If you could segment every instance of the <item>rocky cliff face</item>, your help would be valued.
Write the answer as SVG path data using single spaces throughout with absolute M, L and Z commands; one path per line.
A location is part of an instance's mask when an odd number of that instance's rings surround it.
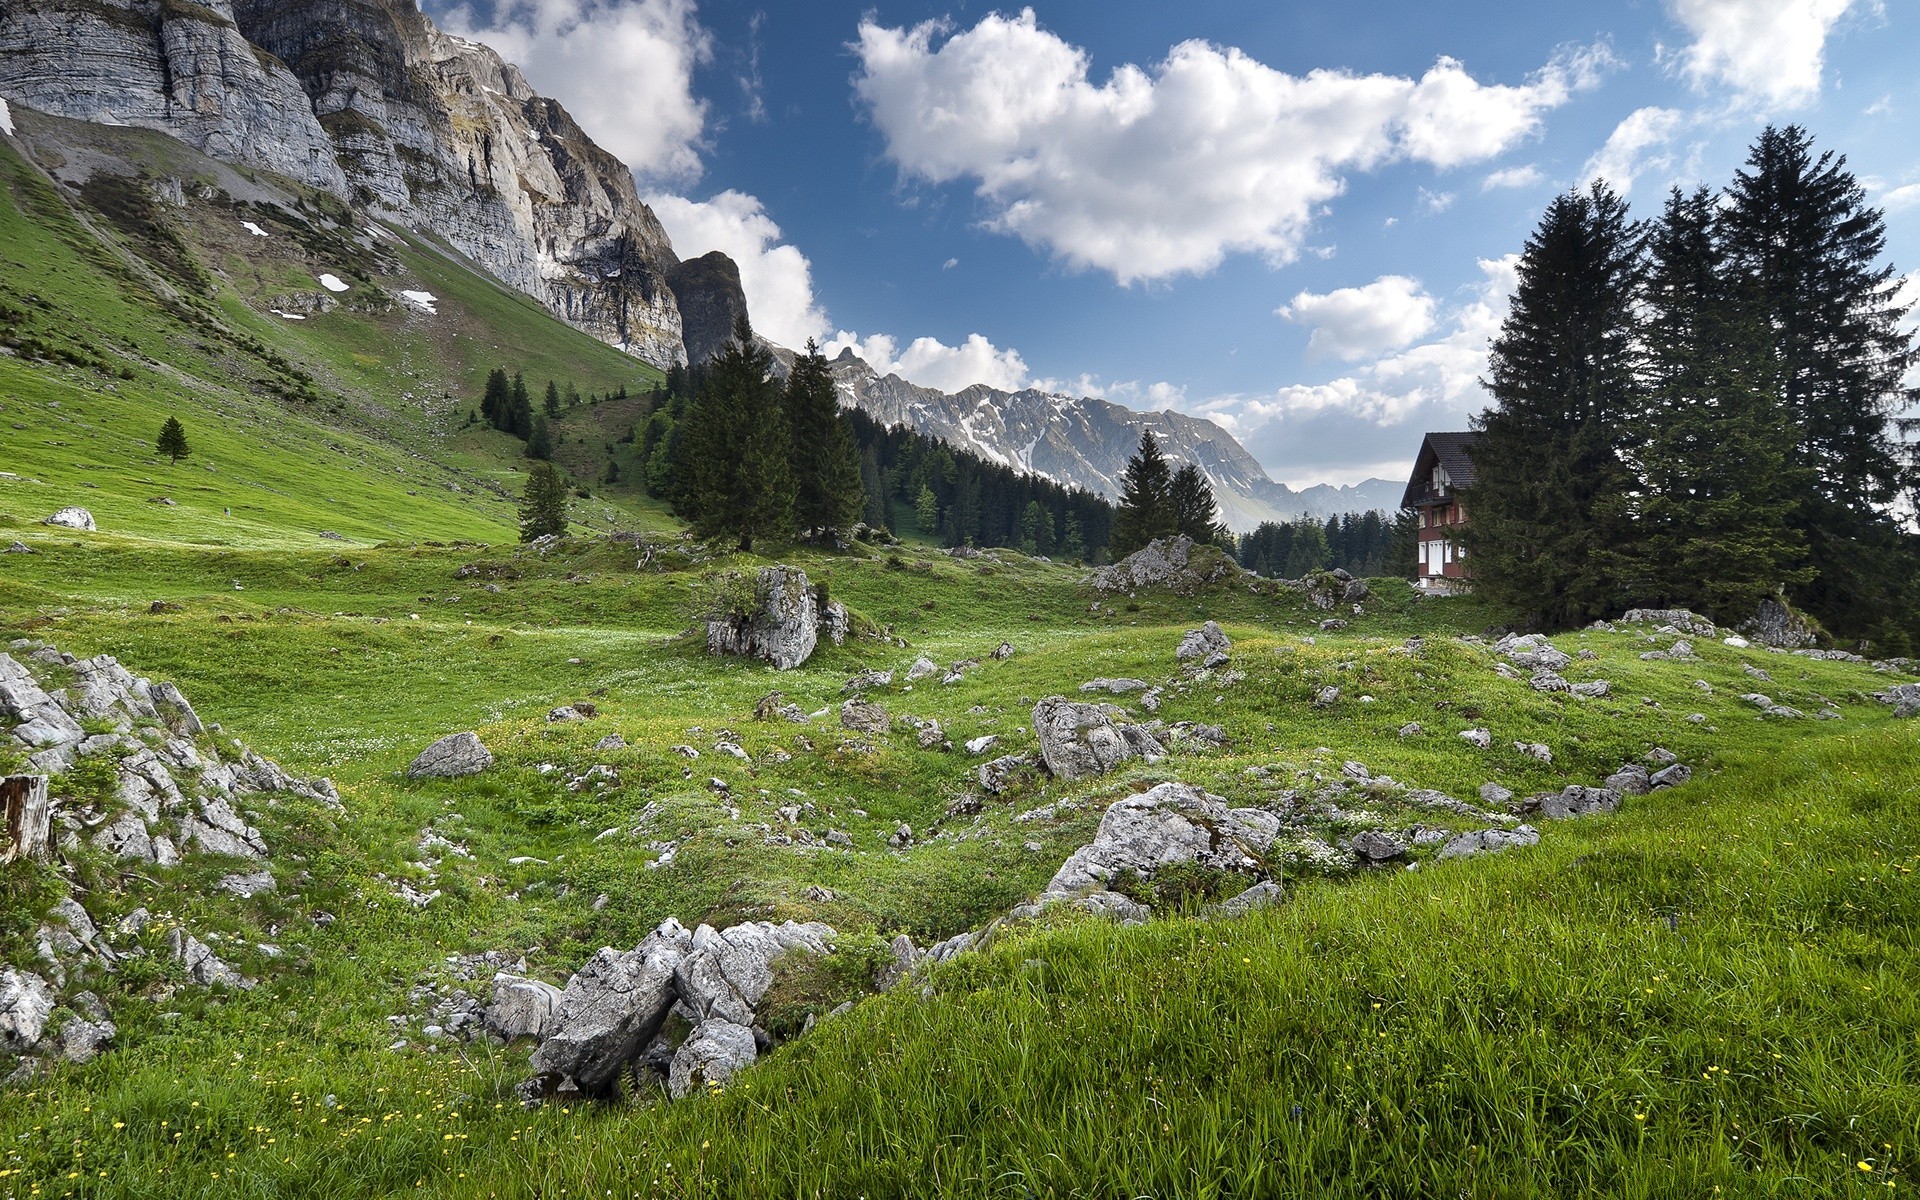
M 1098 399 L 1070 397 L 1031 389 L 1010 393 L 979 384 L 952 395 L 913 384 L 895 375 L 881 376 L 848 349 L 831 364 L 843 404 L 859 408 L 884 423 L 903 425 L 994 461 L 1117 498 L 1122 471 L 1145 431 L 1152 430 L 1166 455 L 1176 463 L 1195 463 L 1209 479 L 1225 521 L 1236 531 L 1248 531 L 1261 522 L 1374 508 L 1372 491 L 1362 484 L 1351 490 L 1319 488 L 1302 495 L 1270 479 L 1255 459 L 1227 431 L 1209 421 L 1173 411 L 1143 412 Z
M 737 265 L 722 252 L 716 251 L 679 264 L 669 275 L 669 283 L 680 309 L 687 360 L 691 364 L 703 363 L 730 342 L 736 318 L 747 313 L 746 301 Z
M 410 0 L 212 0 L 205 7 L 182 0 L 10 0 L 0 8 L 0 97 L 59 116 L 161 129 L 221 160 L 268 168 L 440 237 L 504 282 L 537 298 L 564 320 L 660 366 L 687 357 L 679 302 L 667 279 L 679 263 L 657 218 L 639 199 L 630 171 L 591 140 L 559 104 L 536 94 L 518 70 L 485 46 L 441 33 Z M 703 275 L 688 282 L 687 297 L 696 305 L 717 303 L 698 290 Z

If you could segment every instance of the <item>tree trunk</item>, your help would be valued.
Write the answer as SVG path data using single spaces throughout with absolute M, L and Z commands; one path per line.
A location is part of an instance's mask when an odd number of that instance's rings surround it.
M 47 776 L 0 777 L 0 813 L 4 814 L 7 843 L 0 851 L 0 864 L 24 860 L 39 862 L 47 860 L 51 854 L 50 828 L 51 808 Z

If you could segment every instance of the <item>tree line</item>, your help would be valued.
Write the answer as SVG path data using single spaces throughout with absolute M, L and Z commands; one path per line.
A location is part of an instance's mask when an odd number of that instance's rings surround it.
M 1414 573 L 1417 530 L 1414 515 L 1403 512 L 1391 518 L 1377 511 L 1334 515 L 1322 521 L 1308 516 L 1285 522 L 1263 522 L 1253 531 L 1240 537 L 1234 547 L 1237 560 L 1247 569 L 1268 577 L 1298 579 L 1316 570 L 1343 569 L 1357 577 L 1410 576 Z
M 1471 518 L 1463 533 L 1481 593 L 1546 627 L 1571 627 L 1636 606 L 1689 607 L 1734 624 L 1777 596 L 1810 613 L 1836 635 L 1896 653 L 1912 648 L 1919 609 L 1916 536 L 1898 511 L 1920 484 L 1905 414 L 1917 397 L 1903 379 L 1917 363 L 1894 268 L 1882 262 L 1885 225 L 1840 156 L 1816 150 L 1803 128 L 1766 128 L 1726 190 L 1672 190 L 1656 218 L 1636 222 L 1621 197 L 1601 181 L 1553 200 L 1522 252 L 1511 310 L 1491 348 L 1487 386 L 1495 404 L 1476 422 L 1476 481 L 1463 497 Z
M 551 378 L 546 383 L 541 403 L 536 409 L 522 373 L 516 371 L 510 377 L 504 367 L 496 367 L 489 373 L 478 409 L 469 412 L 468 425 L 481 424 L 516 437 L 526 443 L 525 457 L 548 462 L 552 459 L 554 444 L 550 421 L 583 402 L 574 382 L 568 381 L 563 387 Z M 625 400 L 628 393 L 623 385 L 608 394 L 608 399 Z M 599 397 L 595 395 L 587 397 L 587 403 L 598 403 Z

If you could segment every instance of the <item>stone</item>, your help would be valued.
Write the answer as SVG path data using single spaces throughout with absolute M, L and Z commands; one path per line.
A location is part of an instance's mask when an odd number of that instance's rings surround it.
M 1190 594 L 1207 584 L 1240 572 L 1229 556 L 1212 546 L 1197 546 L 1189 537 L 1159 538 L 1113 565 L 1095 570 L 1089 581 L 1095 590 L 1106 592 L 1131 592 L 1141 587 L 1162 586 L 1184 594 Z
M 1488 782 L 1482 784 L 1478 791 L 1479 796 L 1483 803 L 1493 808 L 1501 808 L 1507 805 L 1513 799 L 1514 793 L 1509 789 L 1497 783 Z
M 1524 755 L 1544 763 L 1551 763 L 1554 757 L 1551 750 L 1546 744 L 1517 741 L 1513 743 L 1513 748 Z
M 509 1042 L 522 1037 L 541 1039 L 547 1035 L 560 1009 L 564 994 L 562 990 L 546 982 L 503 971 L 494 975 L 491 1002 L 485 1010 L 485 1025 L 489 1030 Z
M 1670 627 L 1675 632 L 1691 636 L 1714 637 L 1717 633 L 1716 627 L 1711 620 L 1685 609 L 1640 609 L 1628 610 L 1621 618 L 1622 622 Z
M 659 1032 L 677 997 L 674 978 L 692 944 L 692 935 L 676 921 L 668 919 L 629 953 L 603 947 L 569 980 L 556 1011 L 549 1019 L 548 1033 L 530 1062 L 537 1076 L 550 1077 L 557 1087 L 569 1083 L 587 1096 L 603 1096 L 613 1089 L 621 1072 Z
M 1621 802 L 1621 793 L 1607 788 L 1593 788 L 1570 784 L 1559 794 L 1546 794 L 1535 798 L 1538 804 L 1530 804 L 1543 816 L 1549 819 L 1558 820 L 1616 812 Z
M 546 719 L 549 723 L 563 723 L 588 719 L 593 714 L 588 711 L 583 711 L 580 706 L 570 704 L 556 707 L 548 712 Z
M 15 540 L 5 549 L 4 553 L 11 554 L 29 554 L 33 553 L 32 549 L 22 542 Z
M 1281 902 L 1284 894 L 1280 882 L 1264 879 L 1218 905 L 1214 911 L 1216 915 L 1227 917 L 1239 917 L 1256 910 L 1273 906 Z
M 276 890 L 276 883 L 271 871 L 261 871 L 249 874 L 228 874 L 217 882 L 216 887 L 229 894 L 242 899 L 250 899 L 255 896 Z
M 31 1051 L 39 1044 L 54 1009 L 55 997 L 53 986 L 40 975 L 0 966 L 0 1046 L 15 1053 Z
M 758 1050 L 752 1028 L 721 1018 L 713 1018 L 700 1023 L 673 1055 L 668 1077 L 668 1092 L 674 1099 L 682 1099 L 696 1091 L 722 1085 L 757 1059 Z
M 857 733 L 883 735 L 891 731 L 892 719 L 884 707 L 855 698 L 847 701 L 841 706 L 840 723 L 843 728 Z
M 1573 695 L 1588 698 L 1601 698 L 1610 694 L 1611 686 L 1609 681 L 1602 679 L 1572 684 L 1569 690 Z
M 1514 848 L 1538 845 L 1539 833 L 1531 826 L 1522 824 L 1511 829 L 1494 829 L 1475 831 L 1459 835 L 1445 842 L 1435 854 L 1436 860 L 1447 860 L 1491 852 L 1499 852 Z
M 1013 646 L 1008 642 L 1003 641 L 991 652 L 990 657 L 997 661 L 1005 661 L 1011 658 L 1015 652 Z
M 822 956 L 830 953 L 836 932 L 821 922 L 750 922 L 731 926 L 721 932 L 703 924 L 694 932 L 674 975 L 678 998 L 699 1022 L 716 1017 L 750 1027 L 754 1022 L 754 1010 L 775 980 L 775 964 L 790 954 Z
M 41 523 L 45 525 L 90 532 L 96 531 L 95 519 L 88 509 L 76 506 L 69 506 L 61 509 L 45 518 Z
M 57 1033 L 58 1055 L 63 1062 L 76 1065 L 90 1062 L 117 1034 L 117 1028 L 113 1022 L 105 1017 L 104 1009 L 94 997 L 93 1007 L 101 1014 L 93 1020 L 74 1012 L 60 1025 Z M 84 993 L 74 1001 L 77 1007 L 82 998 L 92 998 L 92 993 Z
M 610 751 L 624 748 L 628 745 L 623 735 L 614 733 L 601 738 L 595 745 L 596 751 Z
M 940 668 L 931 660 L 924 656 L 920 656 L 910 665 L 905 674 L 904 678 L 906 682 L 913 683 L 940 673 Z
M 213 797 L 202 800 L 199 812 L 183 816 L 178 823 L 179 844 L 183 847 L 191 847 L 207 853 L 254 859 L 267 858 L 267 847 L 258 829 L 248 825 L 225 798 Z
M 1209 667 L 1220 665 L 1226 661 L 1232 644 L 1216 622 L 1209 620 L 1200 629 L 1190 630 L 1184 635 L 1175 652 L 1176 661 L 1183 662 L 1199 661 Z
M 1897 685 L 1883 692 L 1875 693 L 1876 699 L 1893 707 L 1895 717 L 1905 719 L 1920 715 L 1920 683 L 1906 683 Z
M 170 955 L 184 966 L 188 979 L 193 983 L 205 986 L 221 986 L 249 991 L 254 985 L 254 981 L 245 977 L 220 959 L 207 945 L 178 927 L 169 932 L 168 947 Z
M 1484 750 L 1490 748 L 1492 739 L 1491 731 L 1484 728 L 1473 728 L 1459 733 L 1458 737 L 1479 749 Z
M 493 765 L 494 757 L 481 742 L 476 733 L 469 731 L 446 736 L 434 742 L 421 752 L 406 769 L 409 778 L 457 778 L 481 773 Z
M 817 596 L 804 570 L 779 565 L 760 568 L 754 580 L 752 605 L 746 610 L 707 621 L 708 653 L 757 658 L 768 662 L 777 670 L 791 670 L 801 665 L 812 655 L 820 636 L 820 616 Z
M 1417 722 L 1410 722 L 1400 727 L 1397 732 L 1398 736 L 1403 739 L 1413 737 L 1422 736 L 1424 732 L 1423 727 Z
M 1150 686 L 1146 681 L 1130 678 L 1107 678 L 1103 677 L 1091 680 L 1080 685 L 1079 689 L 1082 693 L 1101 692 L 1117 695 L 1122 695 L 1137 691 L 1147 690 Z
M 1379 830 L 1363 830 L 1352 837 L 1351 848 L 1356 857 L 1365 864 L 1374 865 L 1390 862 L 1405 857 L 1411 848 L 1404 840 L 1390 833 Z
M 932 749 L 942 746 L 946 739 L 940 723 L 934 719 L 927 719 L 916 723 L 918 747 L 922 749 Z
M 850 679 L 842 688 L 843 692 L 853 692 L 889 686 L 893 683 L 893 672 L 869 669 Z
M 981 765 L 975 774 L 982 788 L 988 792 L 996 795 L 1005 793 L 1032 779 L 1038 770 L 1038 763 L 1028 754 L 1014 754 L 997 758 Z
M 989 734 L 967 740 L 964 744 L 965 749 L 969 755 L 979 755 L 987 752 L 995 747 L 999 740 L 998 735 Z
M 1371 596 L 1370 587 L 1363 581 L 1356 578 L 1347 583 L 1342 598 L 1346 603 L 1361 603 Z
M 1688 782 L 1692 776 L 1692 769 L 1685 765 L 1676 763 L 1665 767 L 1651 775 L 1649 782 L 1651 789 L 1662 789 L 1676 786 Z
M 1571 686 L 1567 680 L 1554 671 L 1540 669 L 1533 672 L 1528 684 L 1532 690 L 1543 693 L 1560 692 L 1570 692 Z
M 1623 795 L 1643 795 L 1651 790 L 1650 774 L 1646 768 L 1637 764 L 1624 764 L 1618 771 L 1606 777 L 1604 786 Z
M 1311 705 L 1316 708 L 1323 708 L 1332 706 L 1341 699 L 1341 689 L 1336 686 L 1329 685 L 1319 688 Z
M 1818 641 L 1818 630 L 1809 619 L 1777 600 L 1765 600 L 1760 603 L 1754 616 L 1739 626 L 1740 632 L 1746 635 L 1754 642 L 1767 647 L 1792 650 L 1814 646 Z
M 1076 703 L 1058 695 L 1042 699 L 1033 709 L 1033 724 L 1039 740 L 1042 761 L 1054 777 L 1068 781 L 1105 773 L 1136 757 L 1151 764 L 1165 758 L 1166 750 L 1145 727 L 1117 720 L 1106 706 Z
M 1496 654 L 1509 660 L 1516 666 L 1531 671 L 1559 672 L 1572 664 L 1573 659 L 1539 635 L 1509 635 L 1495 643 L 1494 650 Z
M 1077 849 L 1054 875 L 1044 892 L 1071 895 L 1093 888 L 1103 889 L 1116 872 L 1131 871 L 1148 878 L 1161 867 L 1186 863 L 1251 873 L 1259 870 L 1259 858 L 1271 844 L 1273 836 L 1245 825 L 1221 798 L 1181 783 L 1163 783 L 1147 791 L 1115 802 L 1103 816 L 1093 841 Z

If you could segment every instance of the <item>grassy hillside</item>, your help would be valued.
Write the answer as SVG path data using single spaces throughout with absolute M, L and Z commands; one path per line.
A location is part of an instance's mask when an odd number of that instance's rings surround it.
M 513 438 L 463 425 L 490 368 L 506 364 L 534 382 L 571 381 L 582 395 L 648 388 L 659 372 L 556 321 L 536 305 L 406 230 L 370 227 L 326 197 L 271 179 L 246 178 L 157 134 L 26 117 L 21 130 L 57 171 L 72 138 L 111 162 L 79 184 L 58 183 L 9 144 L 0 143 L 0 418 L 6 424 L 8 453 L 0 475 L 0 521 L 32 522 L 70 503 L 88 507 L 107 530 L 213 546 L 309 546 L 326 530 L 356 542 L 411 539 L 510 541 L 524 464 Z M 589 473 L 634 415 L 579 406 L 558 423 L 564 459 Z M 654 504 L 617 493 L 576 507 L 576 517 L 600 526 L 666 527 Z M 152 443 L 166 415 L 183 421 L 194 453 L 175 466 L 157 455 Z M 433 314 L 400 297 L 405 290 L 436 297 Z M 184 204 L 155 197 L 180 181 Z M 337 297 L 319 281 L 325 274 L 347 285 Z
M 699 563 L 581 540 L 549 553 L 436 548 L 199 551 L 126 536 L 73 540 L 26 530 L 37 553 L 6 560 L 6 629 L 177 680 L 207 717 L 299 771 L 330 773 L 348 802 L 344 817 L 296 806 L 261 813 L 281 890 L 245 903 L 211 897 L 193 873 L 85 874 L 102 923 L 138 905 L 225 936 L 223 953 L 269 982 L 248 995 L 172 989 L 157 962 L 112 983 L 123 1048 L 28 1086 L 0 1121 L 17 1195 L 448 1195 L 1503 1195 L 1846 1194 L 1909 1179 L 1919 1111 L 1913 730 L 1865 694 L 1886 680 L 1860 667 L 1703 644 L 1699 663 L 1643 662 L 1643 633 L 1587 633 L 1561 644 L 1594 652 L 1567 675 L 1614 682 L 1605 700 L 1539 694 L 1493 673 L 1486 649 L 1456 639 L 1486 619 L 1464 602 L 1419 600 L 1389 582 L 1368 615 L 1329 635 L 1295 595 L 1221 585 L 1195 598 L 1149 591 L 1093 608 L 1076 573 L 1009 554 L 968 563 L 933 554 L 800 560 L 861 617 L 912 643 L 854 642 L 789 673 L 708 658 L 680 634 L 702 610 L 718 572 L 758 560 Z M 827 1022 L 718 1095 L 688 1102 L 520 1111 L 513 1094 L 527 1051 L 421 1042 L 420 982 L 452 987 L 445 956 L 505 949 L 557 982 L 599 945 L 630 946 L 658 920 L 825 919 L 843 931 L 848 964 L 898 931 L 926 942 L 980 926 L 1039 889 L 1112 800 L 1171 777 L 1253 804 L 1352 758 L 1404 782 L 1467 796 L 1489 779 L 1523 793 L 1596 778 L 1659 744 L 1703 770 L 1690 786 L 1632 802 L 1621 816 L 1554 825 L 1533 851 L 1356 877 L 1283 849 L 1284 907 L 1238 922 L 1174 916 L 1137 931 L 1056 917 Z M 1170 679 L 1174 643 L 1205 615 L 1236 638 L 1234 669 L 1170 693 L 1160 717 L 1222 724 L 1232 744 L 1074 786 L 1037 782 L 1006 798 L 979 797 L 965 753 L 921 748 L 904 729 L 862 754 L 828 716 L 802 727 L 753 721 L 754 701 L 775 687 L 809 712 L 835 705 L 854 671 L 979 656 L 1005 638 L 1017 651 L 949 686 L 897 684 L 875 696 L 895 714 L 939 718 L 954 743 L 988 732 L 1030 747 L 1030 701 L 1097 675 Z M 489 774 L 457 783 L 408 783 L 397 772 L 428 739 L 473 727 L 501 758 Z M 1742 701 L 1751 666 L 1772 671 L 1768 694 L 1811 712 L 1833 701 L 1841 721 L 1763 721 Z M 852 849 L 769 843 L 790 803 L 812 803 L 798 828 L 847 831 Z M 793 1012 L 821 1012 L 860 989 L 854 968 L 795 996 Z M 589 696 L 600 718 L 550 726 L 548 707 Z M 469 848 L 432 864 L 417 842 L 431 828 Z M 391 878 L 444 893 L 421 911 L 392 897 Z M 21 948 L 37 913 L 16 909 L 0 945 Z M 600 762 L 619 774 L 604 788 L 567 786 Z M 1452 736 L 1471 723 L 1495 730 L 1488 753 Z M 1552 765 L 1505 747 L 1515 739 L 1552 745 Z M 710 751 L 730 735 L 754 757 L 749 765 Z M 268 939 L 291 951 L 276 964 L 246 948 Z M 1308 702 L 1328 682 L 1344 690 L 1331 709 Z M 901 821 L 917 833 L 906 851 L 885 842 Z M 1054 819 L 1015 818 L 1066 799 Z

